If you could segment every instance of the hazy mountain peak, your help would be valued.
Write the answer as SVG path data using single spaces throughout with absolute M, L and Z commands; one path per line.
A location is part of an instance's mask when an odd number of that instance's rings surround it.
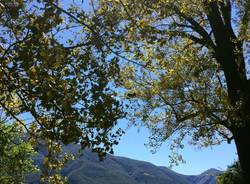
M 219 174 L 223 171 L 213 168 L 209 169 L 205 171 L 202 173 L 200 174 Z

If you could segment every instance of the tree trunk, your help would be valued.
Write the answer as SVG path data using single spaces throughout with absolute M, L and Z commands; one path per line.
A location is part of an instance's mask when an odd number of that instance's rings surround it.
M 239 159 L 243 173 L 243 174 L 246 184 L 250 184 L 250 125 L 249 127 L 250 122 L 248 120 L 248 124 L 246 127 L 242 127 L 236 128 L 232 131 L 236 145 L 237 150 Z

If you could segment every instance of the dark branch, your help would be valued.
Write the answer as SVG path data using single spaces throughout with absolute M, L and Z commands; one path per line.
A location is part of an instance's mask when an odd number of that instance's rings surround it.
M 206 45 L 204 46 L 208 46 L 212 48 L 213 49 L 215 49 L 215 46 L 211 38 L 205 29 L 196 21 L 192 18 L 186 15 L 180 11 L 178 7 L 174 6 L 174 9 L 177 14 L 182 17 L 192 25 L 192 29 L 196 32 L 201 36 L 202 36 L 203 40 L 206 41 Z
M 18 122 L 22 125 L 29 134 L 32 135 L 36 137 L 36 135 L 31 132 L 30 131 L 25 124 L 25 123 L 20 120 L 11 110 L 6 107 L 4 103 L 0 101 L 0 104 L 4 110 L 6 110 L 7 113 Z
M 246 36 L 248 29 L 249 31 L 250 15 L 250 0 L 247 0 L 245 8 L 244 14 L 242 18 L 240 23 L 240 27 L 239 36 L 244 39 L 245 35 Z

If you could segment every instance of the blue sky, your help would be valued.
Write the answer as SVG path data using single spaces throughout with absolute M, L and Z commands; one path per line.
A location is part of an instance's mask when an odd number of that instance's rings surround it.
M 232 163 L 237 159 L 236 149 L 233 141 L 231 144 L 223 143 L 222 145 L 200 149 L 196 149 L 192 146 L 186 144 L 183 152 L 183 156 L 186 162 L 185 164 L 181 164 L 172 168 L 175 171 L 182 174 L 192 175 L 193 174 L 199 174 L 204 171 L 208 169 L 213 168 L 224 170 Z M 163 146 L 154 154 L 150 153 L 150 149 L 143 145 L 147 143 L 149 134 L 147 129 L 141 127 L 138 133 L 138 128 L 134 127 L 130 127 L 126 132 L 121 139 L 120 144 L 114 147 L 114 155 L 118 156 L 122 156 L 138 160 L 147 161 L 159 166 L 169 166 L 168 156 L 170 152 L 167 143 L 163 144 Z M 122 127 L 126 126 L 127 121 L 121 121 L 120 124 Z

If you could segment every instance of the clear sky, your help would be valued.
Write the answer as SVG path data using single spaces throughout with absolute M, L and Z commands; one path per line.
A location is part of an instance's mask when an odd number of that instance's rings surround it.
M 222 145 L 200 149 L 196 149 L 192 146 L 186 144 L 183 152 L 183 156 L 186 162 L 185 164 L 181 164 L 172 168 L 172 170 L 182 174 L 192 175 L 193 174 L 199 174 L 206 170 L 211 168 L 215 168 L 221 170 L 226 170 L 227 166 L 233 163 L 237 158 L 236 149 L 233 141 L 231 144 L 223 143 Z M 119 145 L 114 147 L 114 155 L 118 156 L 122 156 L 138 160 L 146 161 L 154 164 L 158 166 L 169 166 L 168 154 L 170 153 L 167 144 L 163 144 L 163 146 L 159 149 L 157 153 L 153 154 L 150 151 L 150 149 L 143 145 L 147 143 L 149 134 L 147 129 L 141 127 L 139 133 L 137 127 L 133 127 L 128 129 L 121 139 Z M 122 127 L 127 125 L 125 121 L 121 121 L 120 123 Z

